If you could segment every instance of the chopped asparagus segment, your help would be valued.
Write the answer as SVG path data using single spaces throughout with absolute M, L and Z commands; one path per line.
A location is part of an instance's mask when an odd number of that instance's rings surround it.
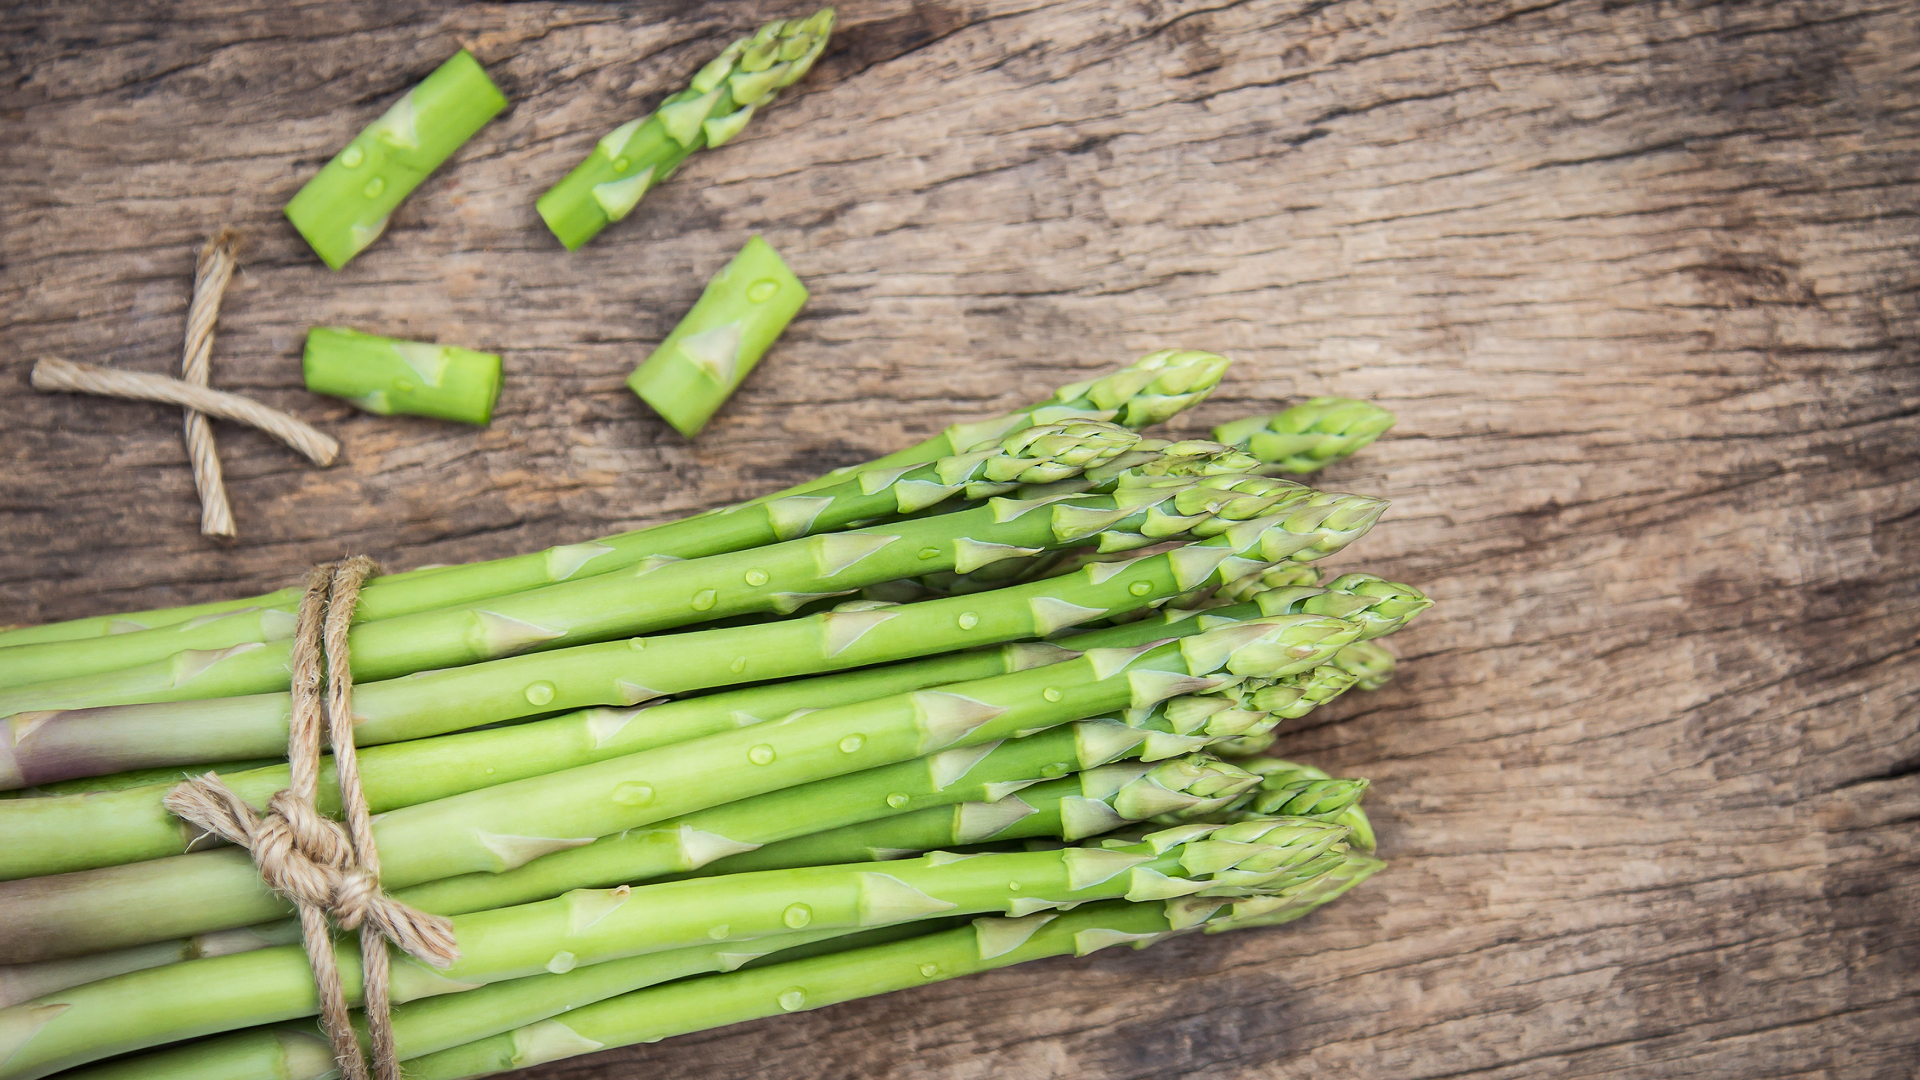
M 756 235 L 708 284 L 699 301 L 670 334 L 628 378 L 627 385 L 684 436 L 692 439 L 744 380 L 809 297 L 806 289 L 767 242 Z
M 363 410 L 380 415 L 406 414 L 480 425 L 488 424 L 503 381 L 500 356 L 453 346 L 399 340 L 338 327 L 315 327 L 309 332 L 303 356 L 305 386 L 311 392 L 343 398 Z
M 338 270 L 381 235 L 393 210 L 430 174 L 507 105 L 507 101 L 471 54 L 462 50 L 404 95 L 327 164 L 288 204 L 284 213 L 331 269 Z

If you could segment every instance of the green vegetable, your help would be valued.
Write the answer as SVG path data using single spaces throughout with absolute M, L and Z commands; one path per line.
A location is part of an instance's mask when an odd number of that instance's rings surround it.
M 1214 429 L 1214 436 L 1219 442 L 1242 446 L 1253 456 L 1283 472 L 1301 474 L 1314 472 L 1330 463 L 1351 456 L 1392 427 L 1396 419 L 1391 412 L 1369 403 L 1349 398 L 1325 397 L 1315 398 L 1275 414 L 1236 421 Z
M 453 918 L 460 958 L 442 972 L 396 960 L 392 999 L 397 1003 L 508 979 L 722 940 L 748 940 L 798 930 L 881 926 L 938 916 L 994 912 L 1021 915 L 1103 899 L 1161 900 L 1206 891 L 1241 893 L 1300 885 L 1300 870 L 1341 849 L 1345 827 L 1303 820 L 1281 819 L 1224 825 L 1181 826 L 1129 844 L 955 858 L 938 854 L 885 866 L 816 867 L 570 893 L 554 900 Z M 288 946 L 194 961 L 118 976 L 66 991 L 51 999 L 0 1009 L 0 1080 L 30 1080 L 54 1071 L 184 1038 L 311 1015 L 316 1008 L 312 976 L 301 948 Z M 357 998 L 358 958 L 342 952 L 338 959 L 350 1000 Z
M 387 226 L 390 214 L 426 177 L 508 104 L 506 99 L 472 56 L 462 49 L 401 98 L 328 163 L 286 206 L 286 215 L 330 269 L 338 270 L 378 238 Z
M 632 566 L 649 557 L 665 554 L 688 558 L 735 550 L 721 520 L 751 507 L 839 484 L 865 472 L 932 463 L 1036 425 L 1078 419 L 1111 421 L 1133 429 L 1161 423 L 1209 396 L 1230 363 L 1224 356 L 1203 352 L 1163 349 L 1098 379 L 1064 386 L 1048 399 L 989 420 L 957 424 L 912 447 L 863 464 L 842 468 L 791 488 L 712 513 L 543 551 L 459 566 L 440 567 L 383 575 L 370 580 L 362 592 L 355 621 L 364 622 L 465 603 Z M 106 671 L 171 655 L 183 649 L 217 649 L 287 636 L 302 589 L 288 588 L 256 597 L 0 630 L 0 686 Z M 144 630 L 231 619 L 248 627 L 212 640 L 170 641 L 160 650 L 76 669 L 65 653 L 11 652 L 15 647 L 56 642 L 116 643 Z
M 688 690 L 778 678 L 1053 632 L 1209 583 L 1242 576 L 1274 561 L 1316 561 L 1366 532 L 1386 506 L 1380 499 L 1320 493 L 1278 480 L 1186 481 L 1107 496 L 991 502 L 989 507 L 761 549 L 784 559 L 756 578 L 759 559 L 725 555 L 735 576 L 688 596 L 684 565 L 656 578 L 627 578 L 641 593 L 657 586 L 665 604 L 710 615 L 783 600 L 778 594 L 802 579 L 832 588 L 902 576 L 901 567 L 988 562 L 1007 549 L 1113 538 L 1128 547 L 1155 533 L 1218 535 L 1140 561 L 1089 566 L 1080 578 L 1098 604 L 1040 601 L 1025 586 L 876 612 L 841 612 L 771 623 L 582 646 L 367 683 L 356 688 L 357 738 L 367 746 L 592 705 L 627 705 Z M 281 693 L 52 712 L 10 747 L 0 745 L 0 786 L 19 787 L 90 773 L 272 753 L 284 738 L 289 698 Z M 203 692 L 206 672 L 247 661 L 245 652 L 224 657 L 182 654 L 193 666 L 163 665 L 108 696 L 187 698 Z M 892 648 L 877 655 L 851 646 L 872 627 L 897 619 L 881 637 Z M 910 639 L 908 614 L 955 618 Z M 603 615 L 590 591 L 577 599 L 584 619 Z M 1068 577 L 1036 583 L 1044 592 L 1078 591 Z M 549 626 L 560 613 L 547 610 L 526 625 Z
M 686 438 L 694 438 L 720 406 L 732 395 L 809 297 L 807 291 L 768 243 L 756 235 L 722 271 L 710 280 L 698 302 L 667 337 L 627 379 L 627 386 Z
M 536 202 L 537 211 L 568 250 L 576 250 L 610 224 L 626 217 L 649 189 L 668 178 L 688 156 L 703 147 L 718 147 L 738 134 L 756 110 L 770 103 L 777 91 L 802 78 L 824 50 L 834 23 L 834 9 L 824 7 L 806 19 L 776 20 L 761 27 L 755 34 L 735 41 L 696 74 L 688 88 L 666 98 L 652 115 L 622 125 L 603 137 L 584 161 Z
M 382 415 L 405 414 L 487 425 L 502 385 L 501 357 L 457 347 L 391 339 L 340 327 L 315 327 L 309 331 L 303 357 L 304 380 L 308 391 L 344 398 L 365 411 Z
M 1310 670 L 1357 636 L 1355 625 L 1325 616 L 1291 615 L 1228 624 L 1160 646 L 1094 650 L 1029 670 L 805 713 L 774 725 L 754 726 L 391 811 L 374 824 L 385 886 L 391 889 L 466 873 L 509 871 L 545 854 L 590 844 L 594 839 L 762 793 L 1051 727 L 1122 708 L 1147 709 L 1167 698 Z M 225 848 L 101 870 L 8 883 L 0 894 L 0 962 L 21 962 L 78 954 L 258 922 L 289 912 L 286 902 L 266 888 L 245 851 Z

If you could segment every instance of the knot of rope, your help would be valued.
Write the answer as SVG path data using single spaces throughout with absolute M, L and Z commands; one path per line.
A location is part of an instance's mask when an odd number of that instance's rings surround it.
M 369 558 L 356 557 L 314 569 L 299 608 L 293 645 L 289 745 L 290 785 L 270 798 L 265 814 L 256 811 L 210 772 L 172 788 L 163 801 L 169 811 L 204 830 L 249 850 L 265 884 L 294 903 L 301 921 L 303 942 L 319 991 L 321 1020 L 344 1080 L 367 1080 L 369 1074 L 353 1027 L 333 945 L 329 919 L 343 930 L 360 930 L 365 1013 L 376 1078 L 399 1080 L 399 1062 L 391 1026 L 388 939 L 422 962 L 444 968 L 459 957 L 450 921 L 407 906 L 382 892 L 369 806 L 361 787 L 353 738 L 348 633 L 362 583 L 378 568 Z M 324 737 L 332 745 L 345 823 L 326 818 L 315 807 Z M 323 659 L 327 688 L 321 695 Z

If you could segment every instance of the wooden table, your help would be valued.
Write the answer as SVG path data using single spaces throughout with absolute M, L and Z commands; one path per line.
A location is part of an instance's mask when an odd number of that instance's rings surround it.
M 791 5 L 118 2 L 16 5 L 4 24 L 0 426 L 0 621 L 32 621 L 206 599 L 290 583 L 308 562 L 365 550 L 399 567 L 524 551 L 681 514 L 852 462 L 1175 342 L 1236 356 L 1233 376 L 1180 432 L 1313 393 L 1366 396 L 1398 411 L 1400 427 L 1324 481 L 1393 498 L 1391 516 L 1341 561 L 1423 584 L 1441 603 L 1398 641 L 1404 676 L 1316 715 L 1280 744 L 1288 754 L 1369 777 L 1390 872 L 1297 927 L 1050 963 L 538 1069 L 543 1076 L 824 1077 L 1907 1077 L 1920 1054 L 1920 273 L 1920 19 L 1913 4 L 1428 0 L 847 4 L 836 44 L 814 73 L 724 150 L 699 155 L 627 221 L 570 256 L 541 227 L 531 203 L 609 128 L 647 108 L 735 35 Z M 156 372 L 176 370 L 194 248 L 224 222 L 251 238 L 214 347 L 214 383 L 292 410 L 343 439 L 346 461 L 320 471 L 254 433 L 218 427 L 242 538 L 228 547 L 202 540 L 175 410 L 30 392 L 25 370 L 42 352 Z M 320 163 L 460 43 L 474 49 L 516 103 L 405 204 L 385 238 L 340 274 L 324 270 L 278 213 Z M 620 381 L 753 232 L 765 234 L 813 289 L 813 301 L 747 387 L 693 446 L 643 409 Z M 503 351 L 509 380 L 491 429 L 365 416 L 300 390 L 300 341 L 319 322 Z

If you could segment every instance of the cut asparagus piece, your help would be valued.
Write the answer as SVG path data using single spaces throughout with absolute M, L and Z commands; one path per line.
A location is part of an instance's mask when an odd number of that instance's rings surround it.
M 666 98 L 653 115 L 621 125 L 600 140 L 585 160 L 536 202 L 536 208 L 555 236 L 571 251 L 578 249 L 608 225 L 627 216 L 650 188 L 665 180 L 689 156 L 703 147 L 718 146 L 736 136 L 756 110 L 769 104 L 778 91 L 803 77 L 826 47 L 836 17 L 833 8 L 822 8 L 808 18 L 770 21 L 749 37 L 739 38 L 695 75 L 689 87 Z
M 507 101 L 471 54 L 462 49 L 401 98 L 329 162 L 288 204 L 284 213 L 331 270 L 338 270 L 378 238 L 387 226 L 389 216 L 420 183 L 507 105 Z
M 808 291 L 769 244 L 755 235 L 732 261 L 710 280 L 698 302 L 627 380 L 628 387 L 687 439 L 695 438 L 713 414 L 732 395 L 808 299 Z
M 1231 624 L 1162 645 L 1132 649 L 1097 649 L 1025 671 L 811 712 L 770 726 L 755 726 L 392 811 L 373 824 L 386 887 L 396 888 L 466 873 L 508 871 L 549 853 L 590 844 L 594 839 L 751 796 L 961 747 L 976 746 L 1124 708 L 1147 709 L 1166 699 L 1311 670 L 1358 634 L 1355 625 L 1327 616 L 1291 615 Z M 265 886 L 246 852 L 228 848 L 100 870 L 7 882 L 0 891 L 0 963 L 34 961 L 257 923 L 289 912 L 288 904 Z
M 1022 429 L 971 451 L 890 475 L 886 484 L 851 479 L 806 497 L 773 501 L 646 530 L 647 544 L 611 542 L 550 550 L 537 558 L 556 593 L 532 588 L 470 606 L 452 605 L 412 615 L 379 617 L 383 578 L 362 593 L 357 631 L 350 639 L 359 678 L 377 677 L 380 669 L 369 666 L 369 635 L 423 642 L 432 631 L 461 638 L 468 655 L 475 648 L 542 649 L 578 643 L 581 634 L 553 636 L 540 631 L 552 619 L 525 606 L 570 602 L 576 611 L 605 608 L 604 587 L 623 578 L 606 576 L 622 568 L 642 577 L 668 562 L 740 552 L 837 530 L 945 504 L 941 492 L 955 501 L 984 498 L 1019 483 L 1059 479 L 1123 452 L 1139 439 L 1131 431 L 1098 421 L 1067 420 Z M 17 683 L 14 706 L 0 705 L 0 715 L 23 702 L 97 693 L 110 685 L 168 681 L 183 664 L 204 681 L 225 650 L 247 658 L 236 663 L 259 674 L 258 690 L 284 688 L 296 602 L 107 638 L 0 649 L 0 683 Z M 386 660 L 388 675 L 408 674 L 408 661 Z M 448 653 L 426 667 L 457 662 L 459 654 Z M 656 590 L 669 573 L 644 583 Z M 253 684 L 229 685 L 227 691 L 240 693 Z M 49 680 L 28 682 L 29 669 Z M 264 653 L 248 647 L 267 642 Z
M 309 331 L 303 356 L 305 387 L 311 392 L 343 398 L 362 410 L 381 415 L 404 414 L 442 419 L 484 426 L 489 422 L 503 382 L 500 356 L 458 347 L 387 338 L 341 327 L 315 327 Z
M 1000 912 L 1019 915 L 1119 897 L 1155 900 L 1205 893 L 1239 895 L 1296 884 L 1300 869 L 1342 849 L 1346 828 L 1291 818 L 1223 825 L 1184 826 L 1148 836 L 1138 843 L 952 858 L 938 854 L 888 865 L 882 873 L 867 865 L 810 868 L 577 892 L 542 903 L 454 917 L 459 958 L 443 971 L 397 960 L 391 980 L 395 1003 L 524 976 L 718 941 L 747 941 L 795 930 L 874 927 L 939 916 Z M 62 1069 L 176 1040 L 312 1015 L 316 1008 L 312 974 L 299 947 L 279 947 L 120 975 L 0 1011 L 0 1080 L 31 1080 Z M 342 952 L 337 959 L 350 1003 L 357 1001 L 361 978 L 356 956 Z
M 1049 398 L 997 418 L 953 425 L 931 439 L 865 464 L 845 467 L 794 487 L 686 521 L 698 522 L 847 481 L 858 473 L 934 462 L 1032 426 L 1070 419 L 1109 420 L 1134 429 L 1160 423 L 1208 397 L 1230 362 L 1216 353 L 1163 349 L 1098 379 L 1064 386 Z M 367 621 L 464 603 L 629 566 L 655 554 L 706 555 L 734 548 L 708 546 L 691 554 L 655 547 L 663 531 L 688 528 L 683 520 L 544 551 L 465 565 L 386 574 L 369 581 L 361 594 L 356 620 Z M 28 662 L 4 650 L 19 645 L 92 639 L 232 614 L 246 608 L 294 610 L 303 590 L 290 588 L 250 598 L 0 630 L 0 687 L 47 678 L 44 661 Z M 180 651 L 178 645 L 146 659 Z M 124 663 L 89 670 L 112 670 Z
M 1360 400 L 1320 396 L 1277 413 L 1233 422 L 1214 429 L 1214 438 L 1220 442 L 1244 447 L 1251 455 L 1283 472 L 1299 474 L 1312 473 L 1332 462 L 1353 455 L 1391 428 L 1397 419 L 1390 411 Z

